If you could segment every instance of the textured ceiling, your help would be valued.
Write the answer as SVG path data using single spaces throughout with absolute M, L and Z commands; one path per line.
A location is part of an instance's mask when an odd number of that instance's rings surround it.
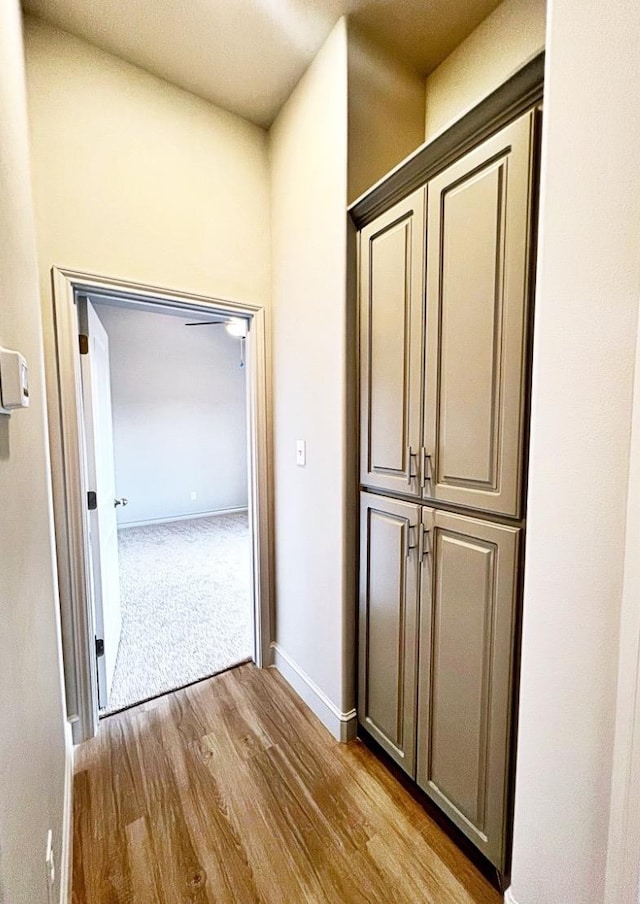
M 426 75 L 498 5 L 499 0 L 22 0 L 25 10 L 205 99 L 265 127 L 270 124 L 340 16 L 348 12 L 357 26 L 380 44 L 395 53 L 410 66 Z

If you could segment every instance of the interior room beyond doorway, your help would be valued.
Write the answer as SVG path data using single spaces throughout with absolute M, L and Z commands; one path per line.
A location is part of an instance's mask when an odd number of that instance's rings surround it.
M 247 400 L 244 355 L 246 321 L 197 312 L 138 309 L 98 297 L 87 296 L 99 323 L 89 318 L 95 333 L 104 327 L 108 347 L 111 429 L 93 445 L 112 457 L 114 473 L 114 511 L 117 522 L 117 563 L 119 598 L 107 591 L 108 584 L 93 577 L 97 624 L 103 623 L 106 667 L 98 660 L 100 710 L 107 714 L 209 676 L 252 658 L 254 649 L 247 467 Z M 94 417 L 102 405 L 85 406 L 85 420 Z M 119 618 L 107 610 L 119 605 Z M 121 627 L 109 630 L 110 619 Z

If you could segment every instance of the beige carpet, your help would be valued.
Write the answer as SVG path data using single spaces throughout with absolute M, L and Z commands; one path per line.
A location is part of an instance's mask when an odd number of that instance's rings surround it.
M 253 653 L 250 538 L 247 513 L 235 513 L 166 524 L 124 529 L 119 532 L 122 633 L 107 713 L 114 711 L 213 674 L 252 657 Z

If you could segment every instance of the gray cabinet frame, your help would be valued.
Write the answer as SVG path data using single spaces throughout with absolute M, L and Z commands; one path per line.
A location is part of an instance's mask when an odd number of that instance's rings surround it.
M 512 787 L 513 727 L 516 702 L 519 607 L 526 504 L 525 472 L 528 435 L 528 349 L 525 341 L 521 381 L 513 392 L 520 393 L 522 418 L 517 455 L 521 469 L 508 494 L 510 504 L 484 507 L 473 495 L 437 498 L 426 482 L 437 455 L 428 460 L 430 410 L 425 392 L 422 401 L 422 448 L 415 473 L 419 474 L 421 492 L 401 481 L 389 486 L 374 485 L 366 468 L 361 471 L 360 490 L 367 490 L 368 505 L 383 510 L 393 504 L 406 504 L 420 524 L 414 554 L 419 560 L 417 609 L 419 624 L 418 659 L 413 728 L 416 738 L 415 763 L 404 752 L 400 763 L 450 819 L 502 873 L 508 870 Z M 427 187 L 429 204 L 439 176 L 524 115 L 536 110 L 530 120 L 532 158 L 529 162 L 529 257 L 526 264 L 527 304 L 532 293 L 540 126 L 545 54 L 538 55 L 458 121 L 424 145 L 349 207 L 355 243 L 351 261 L 362 260 L 361 233 L 377 219 L 417 190 Z M 472 621 L 465 628 L 479 643 L 466 645 L 471 649 L 467 670 L 462 669 L 463 687 L 455 693 L 475 718 L 469 730 L 474 742 L 476 796 L 454 771 L 440 769 L 443 751 L 449 750 L 451 738 L 437 724 L 443 700 L 452 695 L 443 661 L 457 661 L 458 653 L 433 630 L 439 617 L 450 629 L 457 624 L 458 596 L 454 582 L 441 581 L 443 575 L 478 571 L 493 575 L 491 583 L 484 580 L 470 607 L 483 630 L 474 633 Z M 362 665 L 363 646 L 361 617 L 358 710 L 360 722 L 375 738 L 366 717 L 367 674 Z M 523 313 L 523 336 L 527 333 L 531 318 L 531 309 Z M 366 560 L 367 535 L 363 529 L 360 561 Z M 481 693 L 474 696 L 473 676 L 481 674 Z M 423 339 L 425 353 L 432 336 L 426 323 Z M 450 554 L 457 542 L 462 564 L 452 567 L 457 555 Z M 376 490 L 401 498 L 376 497 Z M 430 275 L 427 259 L 426 292 Z

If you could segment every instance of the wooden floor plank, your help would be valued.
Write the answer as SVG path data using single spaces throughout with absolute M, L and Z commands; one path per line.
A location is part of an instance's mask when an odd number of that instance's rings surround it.
M 263 900 L 258 891 L 242 840 L 237 835 L 219 789 L 220 778 L 207 772 L 207 760 L 200 755 L 201 743 L 193 739 L 193 726 L 198 724 L 191 711 L 186 694 L 179 704 L 174 700 L 174 719 L 163 717 L 159 726 L 164 744 L 173 751 L 171 766 L 179 790 L 185 822 L 193 840 L 194 846 L 211 887 L 215 890 L 215 901 L 219 904 L 236 902 L 246 904 Z M 189 731 L 184 731 L 185 717 L 191 727 Z M 206 788 L 208 793 L 204 795 L 201 788 Z
M 171 767 L 175 752 L 164 746 L 159 723 L 161 710 L 156 709 L 144 720 L 138 720 L 133 724 L 139 760 L 143 763 L 143 782 L 149 823 L 151 827 L 151 844 L 159 870 L 161 890 L 166 904 L 186 900 L 191 904 L 214 904 L 215 899 L 206 881 L 206 877 L 194 847 L 193 840 L 184 816 L 182 796 L 174 773 Z
M 78 749 L 75 778 L 73 904 L 386 904 L 500 904 L 500 896 L 384 767 L 358 740 L 347 745 L 337 743 L 276 672 L 246 665 L 103 721 L 97 737 Z
M 135 888 L 136 899 L 147 904 L 161 904 L 165 900 L 162 889 L 162 882 L 159 869 L 154 854 L 149 822 L 147 817 L 142 817 L 130 823 L 125 830 L 127 849 L 127 854 L 132 892 Z

